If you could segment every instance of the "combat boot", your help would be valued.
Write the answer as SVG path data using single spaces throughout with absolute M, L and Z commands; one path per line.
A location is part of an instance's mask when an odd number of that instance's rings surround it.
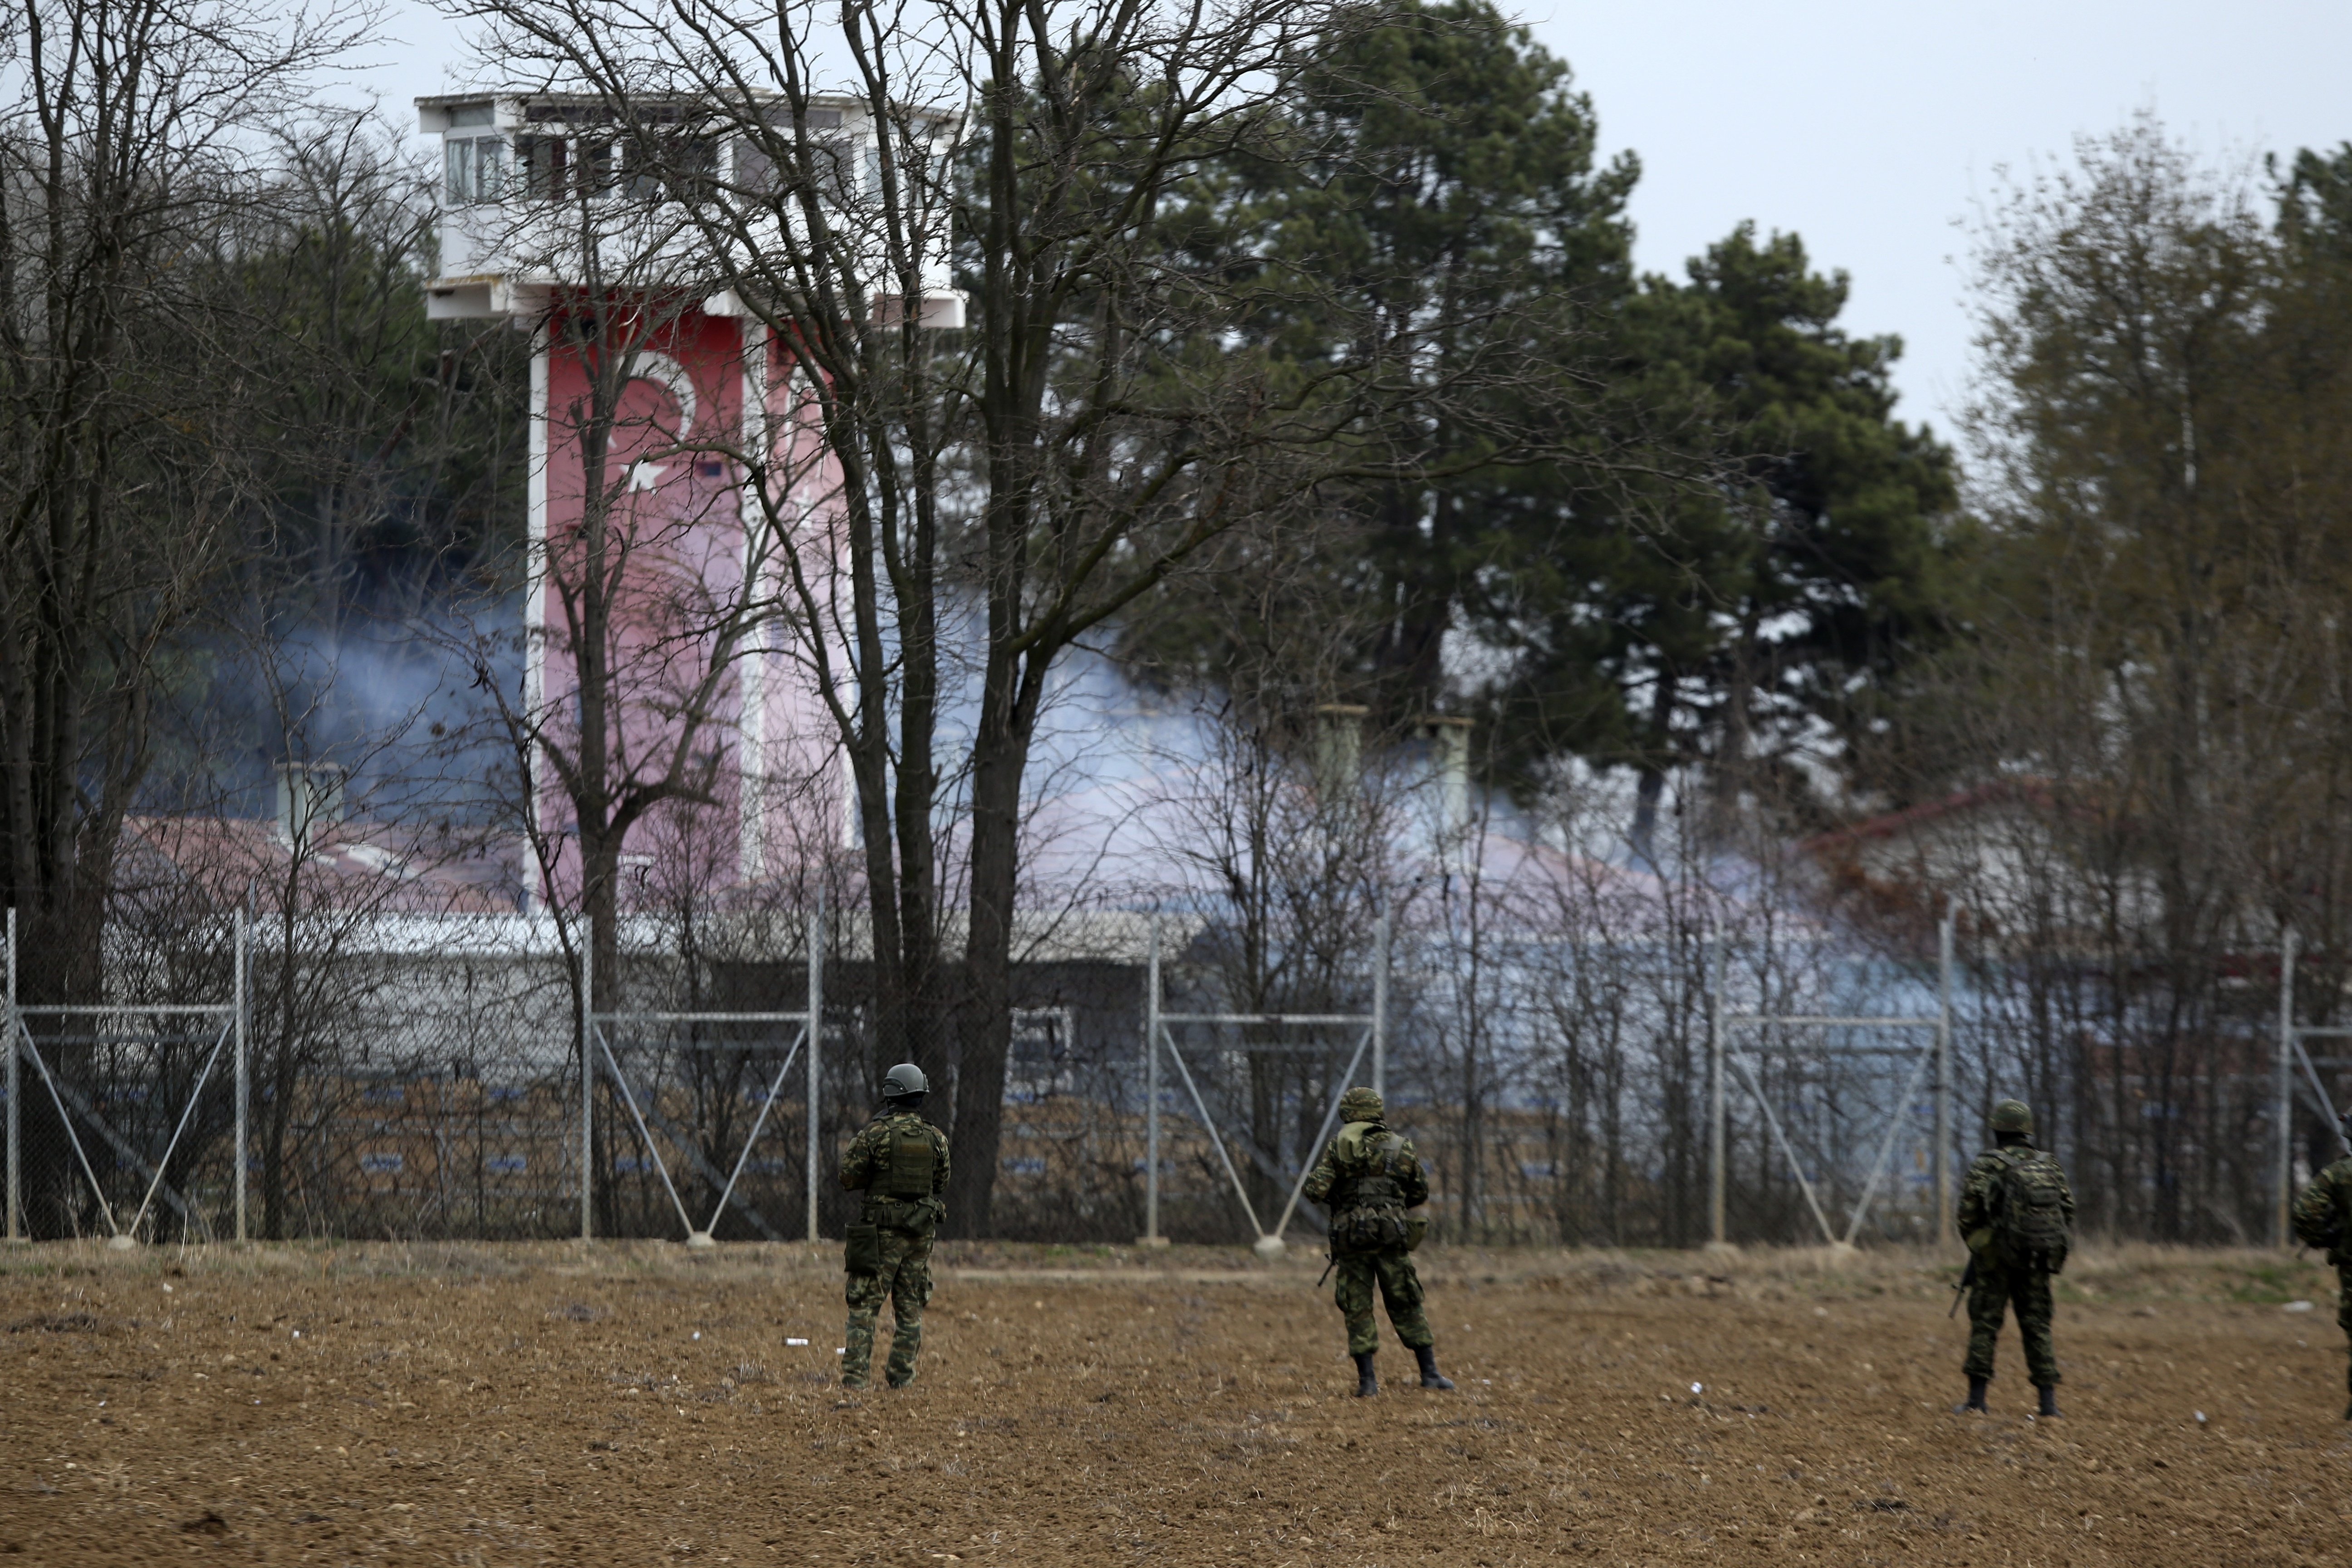
M 1441 1374 L 1436 1364 L 1433 1345 L 1415 1347 L 1415 1353 L 1419 1363 L 1421 1386 L 1426 1389 L 1451 1390 L 1454 1387 L 1453 1382 Z
M 1955 1408 L 1956 1413 L 1985 1413 L 1988 1409 L 1986 1400 L 1989 1380 L 1984 1378 L 1970 1378 L 1967 1401 Z
M 2054 1386 L 2044 1386 L 2039 1389 L 2040 1402 L 2038 1415 L 2040 1418 L 2056 1418 L 2061 1415 L 2057 1405 Z
M 1375 1396 L 1379 1391 L 1374 1371 L 1374 1352 L 1354 1353 L 1353 1357 L 1359 1372 L 1360 1381 L 1356 1393 L 1359 1397 Z

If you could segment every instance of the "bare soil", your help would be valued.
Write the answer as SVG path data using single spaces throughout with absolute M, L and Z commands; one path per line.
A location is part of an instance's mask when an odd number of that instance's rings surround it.
M 1230 1254 L 947 1248 L 918 1385 L 845 1399 L 835 1380 L 843 1311 L 833 1249 L 732 1246 L 707 1255 L 651 1244 L 449 1248 L 352 1247 L 115 1254 L 90 1246 L 16 1248 L 0 1258 L 0 1552 L 39 1563 L 1247 1563 L 1253 1564 L 1656 1563 L 2287 1564 L 2352 1559 L 2352 1447 L 2332 1273 L 2271 1255 L 2118 1252 L 2079 1258 L 2061 1293 L 2062 1421 L 2036 1422 L 2011 1328 L 1989 1417 L 1955 1415 L 1965 1323 L 1945 1318 L 1952 1268 L 1917 1254 L 1428 1254 L 1423 1262 L 1452 1394 L 1411 1386 L 1411 1358 L 1389 1342 L 1381 1397 L 1360 1402 L 1318 1258 L 1263 1266 Z

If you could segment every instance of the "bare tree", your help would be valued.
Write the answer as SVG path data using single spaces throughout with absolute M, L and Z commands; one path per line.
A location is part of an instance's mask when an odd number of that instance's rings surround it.
M 106 868 L 151 757 L 158 658 L 194 614 L 236 541 L 220 450 L 237 447 L 236 345 L 210 334 L 220 317 L 190 299 L 212 276 L 181 265 L 226 211 L 257 195 L 253 169 L 268 122 L 289 112 L 312 71 L 363 36 L 365 14 L 336 4 L 285 10 L 229 1 L 209 5 L 25 0 L 0 35 L 0 56 L 14 97 L 0 118 L 0 812 L 7 849 L 0 886 L 39 931 L 94 960 Z
M 1200 1010 L 1262 1015 L 1369 1013 L 1378 920 L 1408 913 L 1413 862 L 1409 829 L 1415 792 L 1410 763 L 1398 765 L 1392 727 L 1369 724 L 1355 659 L 1376 608 L 1363 596 L 1326 594 L 1317 556 L 1343 552 L 1360 536 L 1353 518 L 1334 512 L 1269 549 L 1269 540 L 1222 539 L 1179 584 L 1179 604 L 1202 638 L 1230 654 L 1218 684 L 1177 689 L 1184 716 L 1150 755 L 1154 797 L 1139 805 L 1170 883 L 1158 895 L 1204 918 L 1187 984 L 1202 992 Z M 1348 1086 L 1338 1079 L 1359 1040 L 1358 1030 L 1268 1023 L 1243 1025 L 1200 1058 L 1199 1072 L 1218 1079 L 1223 1064 L 1240 1064 L 1240 1081 L 1211 1081 L 1246 1156 L 1244 1181 L 1262 1218 L 1278 1213 L 1331 1101 Z
M 620 994 L 619 921 L 631 896 L 622 872 L 635 834 L 699 843 L 708 834 L 687 818 L 740 805 L 739 794 L 765 787 L 730 758 L 750 697 L 746 664 L 761 654 L 786 537 L 782 511 L 803 476 L 803 442 L 745 442 L 680 361 L 680 335 L 697 330 L 710 272 L 677 206 L 706 194 L 694 150 L 709 148 L 666 102 L 623 121 L 582 110 L 597 129 L 576 144 L 552 133 L 525 143 L 509 179 L 502 161 L 450 178 L 446 223 L 532 275 L 560 278 L 524 323 L 536 333 L 543 406 L 532 480 L 557 504 L 534 516 L 547 530 L 526 540 L 455 626 L 437 629 L 472 666 L 512 764 L 500 775 L 531 849 L 534 891 L 557 912 L 564 942 L 587 957 L 597 1007 Z M 741 423 L 772 433 L 761 351 L 751 352 L 721 381 L 758 380 Z M 782 493 L 771 511 L 743 508 L 745 468 Z M 526 624 L 519 635 L 509 624 L 519 590 Z M 722 885 L 732 876 L 698 860 Z
M 2321 971 L 2341 963 L 2347 749 L 2344 577 L 2346 342 L 2338 307 L 2346 264 L 2323 205 L 2303 208 L 2290 184 L 2269 212 L 2254 170 L 2203 168 L 2148 115 L 2014 183 L 1980 226 L 1978 255 L 1983 373 L 1973 424 L 1981 537 L 1970 641 L 1923 669 L 1901 728 L 1921 796 L 1942 785 L 1969 805 L 1945 836 L 1973 852 L 1969 868 L 1937 868 L 1965 909 L 1987 1023 L 1975 1046 L 1980 1082 L 2035 1090 L 2080 1167 L 2089 1222 L 2117 1232 L 2185 1240 L 2262 1235 L 2278 1137 L 2268 1065 L 2275 949 L 2285 923 L 2311 934 Z
M 1245 157 L 1298 157 L 1280 111 L 1287 85 L 1354 16 L 1343 6 L 1245 0 L 1215 8 L 953 3 L 913 13 L 885 6 L 671 9 L 609 0 L 483 0 L 452 7 L 484 23 L 484 55 L 544 89 L 585 93 L 624 125 L 646 123 L 661 106 L 690 105 L 701 138 L 732 147 L 680 217 L 699 226 L 709 271 L 793 358 L 833 473 L 828 549 L 781 555 L 796 647 L 838 729 L 855 788 L 884 1049 L 939 1062 L 954 1030 L 958 1164 L 950 1223 L 984 1232 L 996 1163 L 1026 771 L 1054 661 L 1094 629 L 1140 608 L 1181 562 L 1230 529 L 1270 524 L 1319 479 L 1396 471 L 1367 413 L 1431 397 L 1408 367 L 1438 322 L 1424 319 L 1339 337 L 1340 351 L 1313 363 L 1278 363 L 1248 330 L 1271 268 L 1217 172 Z M 780 531 L 799 524 L 802 500 L 763 446 L 736 452 Z M 940 873 L 943 838 L 968 844 L 967 922 L 959 967 L 941 952 L 952 888 Z M 969 783 L 952 794 L 941 726 L 971 678 Z M 1282 274 L 1280 288 L 1312 295 L 1318 281 L 1305 268 Z

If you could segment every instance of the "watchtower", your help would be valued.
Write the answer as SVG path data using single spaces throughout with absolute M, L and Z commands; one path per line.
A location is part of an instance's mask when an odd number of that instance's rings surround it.
M 883 135 L 943 151 L 952 121 L 921 113 L 879 128 L 859 99 L 759 103 L 721 113 L 686 100 L 615 105 L 579 97 L 486 91 L 418 99 L 420 130 L 442 138 L 438 262 L 426 290 L 431 319 L 504 319 L 532 334 L 526 660 L 521 704 L 545 752 L 581 731 L 584 685 L 604 691 L 606 750 L 625 768 L 647 768 L 682 738 L 732 822 L 732 857 L 704 854 L 713 885 L 758 883 L 813 838 L 842 843 L 849 820 L 845 774 L 831 721 L 779 615 L 784 551 L 810 570 L 829 571 L 841 479 L 812 411 L 809 365 L 740 295 L 748 261 L 806 246 L 809 188 L 836 236 L 876 234 Z M 898 319 L 910 305 L 925 327 L 961 326 L 941 224 L 919 253 L 920 297 L 907 300 L 877 254 L 865 291 L 868 319 Z M 586 618 L 566 555 L 593 532 L 626 557 L 604 619 Z M 623 862 L 670 868 L 679 851 L 650 817 Z M 548 782 L 533 803 L 542 826 L 561 838 L 569 798 Z M 813 188 L 779 174 L 779 153 L 804 150 L 818 173 Z

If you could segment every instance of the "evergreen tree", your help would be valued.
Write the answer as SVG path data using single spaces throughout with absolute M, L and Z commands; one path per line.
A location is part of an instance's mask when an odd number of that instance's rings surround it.
M 1893 417 L 1896 338 L 1853 338 L 1839 325 L 1849 280 L 1812 271 L 1800 237 L 1778 234 L 1761 244 L 1746 223 L 1690 264 L 1687 284 L 1650 277 L 1619 316 L 1612 402 L 1679 462 L 1662 463 L 1657 482 L 1637 489 L 1598 484 L 1570 464 L 1502 478 L 1489 505 L 1512 518 L 1489 531 L 1507 547 L 1471 606 L 1479 636 L 1514 657 L 1490 694 L 1515 721 L 1501 727 L 1503 762 L 1526 773 L 1565 750 L 1642 771 L 1643 840 L 1666 769 L 1704 761 L 1726 795 L 1772 783 L 1774 799 L 1802 804 L 1803 784 L 1780 764 L 1790 744 L 1819 740 L 1850 765 L 1864 754 L 1892 675 L 1941 626 L 1956 476 L 1948 447 Z
M 1814 272 L 1796 236 L 1759 240 L 1747 225 L 1692 263 L 1687 284 L 1633 276 L 1625 205 L 1639 171 L 1632 154 L 1599 163 L 1597 118 L 1567 68 L 1481 0 L 1407 1 L 1381 26 L 1337 38 L 1292 110 L 1289 136 L 1311 154 L 1268 169 L 1234 167 L 1185 208 L 1184 223 L 1264 232 L 1257 333 L 1304 377 L 1353 335 L 1441 329 L 1419 363 L 1431 395 L 1380 434 L 1417 476 L 1327 492 L 1323 527 L 1281 540 L 1235 539 L 1218 567 L 1250 575 L 1254 614 L 1328 626 L 1360 643 L 1348 689 L 1294 693 L 1291 700 L 1374 699 L 1393 722 L 1469 696 L 1495 716 L 1486 749 L 1502 774 L 1531 782 L 1564 755 L 1639 767 L 1649 803 L 1672 766 L 1705 761 L 1727 793 L 1763 784 L 1801 737 L 1842 743 L 1850 761 L 1880 721 L 1887 679 L 1937 626 L 1954 482 L 1949 451 L 1893 416 L 1896 339 L 1854 337 L 1839 325 L 1848 281 Z M 1291 644 L 1296 633 L 1211 609 L 1216 574 L 1128 634 L 1128 648 L 1162 679 L 1225 687 L 1239 662 Z
M 1603 336 L 1594 324 L 1633 286 L 1624 204 L 1639 171 L 1631 155 L 1597 164 L 1597 123 L 1589 99 L 1570 89 L 1570 71 L 1484 0 L 1402 1 L 1381 25 L 1335 37 L 1289 110 L 1283 158 L 1228 166 L 1200 188 L 1173 226 L 1263 233 L 1253 334 L 1288 367 L 1295 387 L 1365 340 L 1414 341 L 1421 395 L 1395 408 L 1370 442 L 1412 478 L 1326 486 L 1319 528 L 1233 540 L 1213 570 L 1127 636 L 1127 650 L 1160 680 L 1220 685 L 1235 665 L 1288 640 L 1271 626 L 1253 634 L 1210 601 L 1231 573 L 1283 584 L 1260 599 L 1271 616 L 1342 625 L 1360 644 L 1338 697 L 1382 696 L 1394 714 L 1425 712 L 1442 695 L 1441 655 L 1469 581 L 1494 554 L 1483 471 L 1530 439 L 1529 409 L 1584 411 L 1593 402 L 1592 383 L 1576 373 Z

